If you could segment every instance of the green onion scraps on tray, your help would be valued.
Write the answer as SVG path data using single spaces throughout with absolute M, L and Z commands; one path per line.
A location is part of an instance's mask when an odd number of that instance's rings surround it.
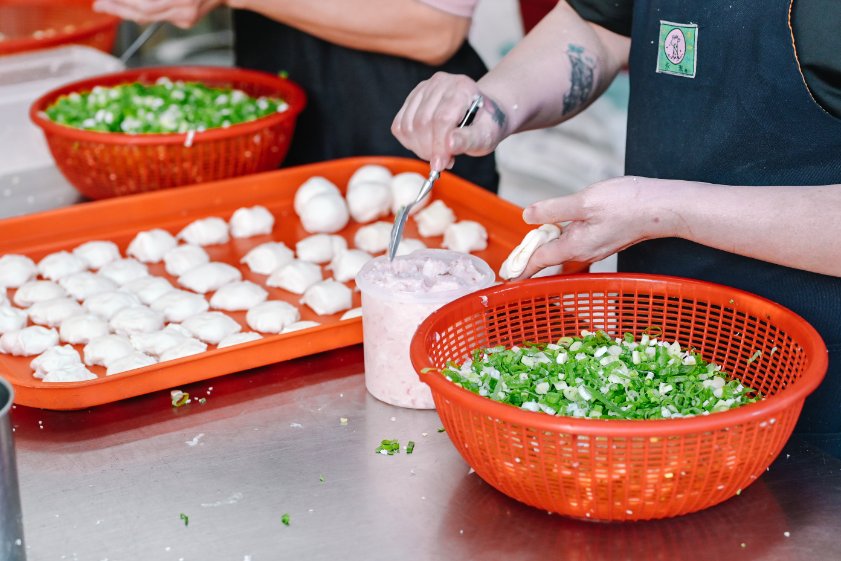
M 508 349 L 502 346 L 475 350 L 471 359 L 460 365 L 450 362 L 442 372 L 449 380 L 470 391 L 497 401 L 532 411 L 540 411 L 552 415 L 613 419 L 659 419 L 705 415 L 730 409 L 761 399 L 762 395 L 731 378 L 717 365 L 705 361 L 698 353 L 681 348 L 678 342 L 668 343 L 644 333 L 638 342 L 630 332 L 616 339 L 601 330 L 595 333 L 583 331 L 581 337 L 564 337 L 554 344 L 525 343 Z
M 211 87 L 195 82 L 172 81 L 166 78 L 159 78 L 155 84 L 128 83 L 109 87 L 97 86 L 88 92 L 76 92 L 62 96 L 46 109 L 46 116 L 55 123 L 85 130 L 134 134 L 177 133 L 200 132 L 214 128 L 224 128 L 286 110 L 288 106 L 283 100 L 267 97 L 253 98 L 241 90 Z

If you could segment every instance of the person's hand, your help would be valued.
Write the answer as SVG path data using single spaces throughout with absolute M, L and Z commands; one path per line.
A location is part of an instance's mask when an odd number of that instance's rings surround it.
M 429 161 L 432 168 L 439 171 L 452 167 L 453 157 L 460 154 L 481 156 L 492 152 L 505 136 L 505 115 L 495 100 L 484 94 L 484 104 L 477 113 L 471 125 L 461 129 L 457 128 L 473 100 L 479 95 L 483 95 L 476 83 L 466 76 L 439 72 L 417 85 L 407 98 L 392 124 L 392 133 L 406 148 L 413 151 L 421 158 Z
M 189 28 L 199 21 L 203 16 L 216 7 L 223 4 L 225 0 L 95 0 L 93 4 L 94 11 L 107 13 L 142 24 L 160 21 L 166 21 L 182 28 Z
M 572 195 L 541 201 L 526 208 L 523 214 L 524 221 L 530 224 L 566 224 L 559 239 L 543 245 L 534 252 L 524 272 L 517 280 L 530 277 L 544 268 L 570 261 L 593 262 L 600 260 L 643 240 L 681 235 L 682 220 L 678 209 L 672 208 L 673 196 L 665 196 L 680 187 L 680 182 L 625 176 L 596 183 Z

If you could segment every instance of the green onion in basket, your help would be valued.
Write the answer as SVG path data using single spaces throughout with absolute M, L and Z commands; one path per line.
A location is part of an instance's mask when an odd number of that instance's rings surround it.
M 629 332 L 616 340 L 603 331 L 593 333 L 583 331 L 581 337 L 564 337 L 554 344 L 525 344 L 508 349 L 504 347 L 482 348 L 473 352 L 472 359 L 460 365 L 450 362 L 442 372 L 451 381 L 468 390 L 491 399 L 525 409 L 554 415 L 614 419 L 657 419 L 705 415 L 757 401 L 761 395 L 726 375 L 717 365 L 705 362 L 698 353 L 682 349 L 677 342 L 669 343 L 644 334 L 638 342 Z
M 76 128 L 95 131 L 140 134 L 201 132 L 214 128 L 224 128 L 286 110 L 288 106 L 283 100 L 266 97 L 254 98 L 237 89 L 209 87 L 200 83 L 176 81 L 161 78 L 154 84 L 128 83 L 110 87 L 95 86 L 90 92 L 74 93 L 61 97 L 45 110 L 47 117 L 56 123 Z

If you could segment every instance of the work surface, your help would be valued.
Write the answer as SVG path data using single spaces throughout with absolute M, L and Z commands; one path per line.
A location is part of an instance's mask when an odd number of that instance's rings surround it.
M 183 387 L 194 399 L 187 407 L 172 408 L 169 392 L 160 392 L 86 411 L 54 412 L 18 407 L 13 411 L 28 560 L 256 561 L 285 560 L 515 560 L 520 559 L 692 561 L 841 559 L 841 463 L 794 439 L 766 474 L 739 496 L 707 511 L 671 520 L 620 524 L 578 522 L 532 509 L 502 495 L 473 474 L 449 442 L 434 411 L 403 410 L 379 402 L 365 392 L 361 347 L 354 347 Z M 416 441 L 415 453 L 384 456 L 373 451 L 384 438 Z M 288 512 L 289 527 L 280 519 Z

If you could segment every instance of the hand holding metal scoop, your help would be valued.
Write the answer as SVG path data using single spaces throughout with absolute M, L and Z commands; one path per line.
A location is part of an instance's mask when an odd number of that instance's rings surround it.
M 415 200 L 407 205 L 401 207 L 396 215 L 394 224 L 392 228 L 388 249 L 388 255 L 390 262 L 394 259 L 398 247 L 402 238 L 403 231 L 411 209 L 431 192 L 435 181 L 440 177 L 440 171 L 432 169 L 429 175 L 422 185 Z M 458 128 L 462 128 L 470 124 L 483 103 L 483 96 L 479 95 L 472 102 Z

